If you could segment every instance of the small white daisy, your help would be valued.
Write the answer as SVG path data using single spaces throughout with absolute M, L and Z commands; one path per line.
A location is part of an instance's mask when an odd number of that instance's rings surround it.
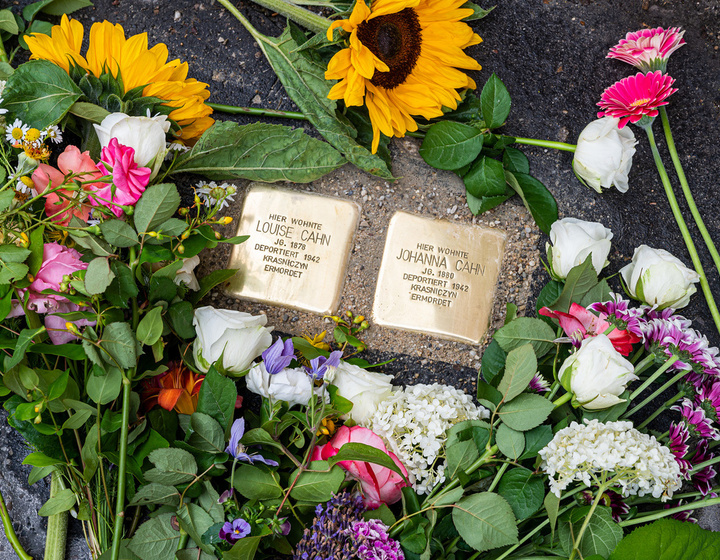
M 205 206 L 209 208 L 215 206 L 220 202 L 219 210 L 229 206 L 229 203 L 234 201 L 235 188 L 228 183 L 223 183 L 218 185 L 213 181 L 207 183 L 201 182 L 196 185 L 196 193 Z M 230 191 L 228 189 L 232 187 Z
M 6 140 L 13 145 L 23 140 L 27 131 L 29 130 L 29 126 L 23 123 L 20 119 L 16 119 L 14 123 L 6 127 Z
M 58 144 L 62 142 L 62 133 L 57 125 L 52 125 L 44 130 L 45 137 L 51 140 L 53 143 Z

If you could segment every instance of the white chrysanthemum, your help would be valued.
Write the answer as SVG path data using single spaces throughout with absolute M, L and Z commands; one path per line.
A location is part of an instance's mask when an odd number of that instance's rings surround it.
M 624 496 L 649 494 L 664 501 L 672 497 L 672 493 L 681 487 L 681 470 L 669 448 L 660 444 L 654 437 L 634 429 L 632 423 L 622 421 L 602 423 L 594 419 L 581 424 L 574 422 L 556 433 L 553 439 L 539 454 L 543 461 L 541 467 L 550 477 L 550 488 L 559 498 L 562 491 L 573 481 L 582 481 L 588 488 L 602 478 L 606 481 L 615 480 L 617 485 L 621 487 Z
M 235 187 L 228 183 L 223 183 L 218 185 L 213 181 L 207 183 L 201 182 L 196 185 L 195 191 L 205 206 L 209 207 L 213 207 L 220 203 L 218 211 L 230 205 L 228 203 L 234 201 Z
M 455 424 L 463 421 L 489 417 L 489 410 L 474 404 L 471 397 L 462 391 L 450 386 L 435 384 L 429 385 L 419 384 L 396 390 L 389 398 L 380 403 L 377 410 L 366 424 L 371 430 L 383 438 L 409 471 L 414 488 L 418 494 L 430 493 L 434 486 L 444 481 L 445 457 L 444 446 L 447 439 L 447 431 Z

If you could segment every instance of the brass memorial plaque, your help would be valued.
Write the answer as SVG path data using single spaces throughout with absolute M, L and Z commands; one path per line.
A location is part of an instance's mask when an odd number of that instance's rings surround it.
M 247 241 L 234 247 L 229 264 L 229 268 L 239 268 L 238 272 L 230 281 L 227 291 L 232 295 L 265 303 L 325 314 L 333 312 L 338 305 L 347 263 L 359 217 L 359 208 L 356 203 L 335 198 L 263 185 L 251 185 L 246 195 L 237 234 L 250 236 Z
M 497 230 L 427 218 L 404 212 L 397 212 L 390 221 L 375 296 L 373 312 L 375 322 L 380 325 L 435 335 L 464 342 L 479 343 L 488 328 L 492 311 L 494 294 L 505 243 L 505 234 Z

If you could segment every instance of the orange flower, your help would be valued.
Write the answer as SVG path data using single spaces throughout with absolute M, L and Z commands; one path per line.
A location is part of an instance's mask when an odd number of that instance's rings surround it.
M 170 362 L 168 371 L 145 381 L 143 391 L 143 401 L 147 411 L 159 404 L 163 408 L 169 411 L 175 410 L 177 413 L 190 415 L 196 411 L 200 389 L 205 376 L 196 374 L 187 368 L 180 362 Z

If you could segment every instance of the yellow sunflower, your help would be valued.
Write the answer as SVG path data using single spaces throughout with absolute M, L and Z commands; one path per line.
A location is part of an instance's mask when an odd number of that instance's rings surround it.
M 480 70 L 481 66 L 462 50 L 483 40 L 462 19 L 471 15 L 473 9 L 460 9 L 465 0 L 375 0 L 370 8 L 361 0 L 357 0 L 349 19 L 334 22 L 327 31 L 328 39 L 332 40 L 334 28 L 340 27 L 350 34 L 348 47 L 337 53 L 329 63 L 324 78 L 341 80 L 330 89 L 329 99 L 343 99 L 347 106 L 367 105 L 373 129 L 372 151 L 376 153 L 381 133 L 387 136 L 403 136 L 408 131 L 418 130 L 413 116 L 421 116 L 427 119 L 442 116 L 442 106 L 455 109 L 461 98 L 456 89 L 475 88 L 475 82 L 459 69 Z
M 213 110 L 204 103 L 209 96 L 208 85 L 188 77 L 188 65 L 177 60 L 168 62 L 168 50 L 165 44 L 160 43 L 148 49 L 147 33 L 135 35 L 126 40 L 123 26 L 106 21 L 93 24 L 90 31 L 89 47 L 85 56 L 80 53 L 84 32 L 82 24 L 63 15 L 60 25 L 52 27 L 51 36 L 35 33 L 25 39 L 34 59 L 42 59 L 50 61 L 69 72 L 71 62 L 97 77 L 108 71 L 115 77 L 121 75 L 125 92 L 144 85 L 143 95 L 163 99 L 165 105 L 176 108 L 169 115 L 181 128 L 177 138 L 186 143 L 191 143 L 213 124 L 214 120 L 209 116 Z

